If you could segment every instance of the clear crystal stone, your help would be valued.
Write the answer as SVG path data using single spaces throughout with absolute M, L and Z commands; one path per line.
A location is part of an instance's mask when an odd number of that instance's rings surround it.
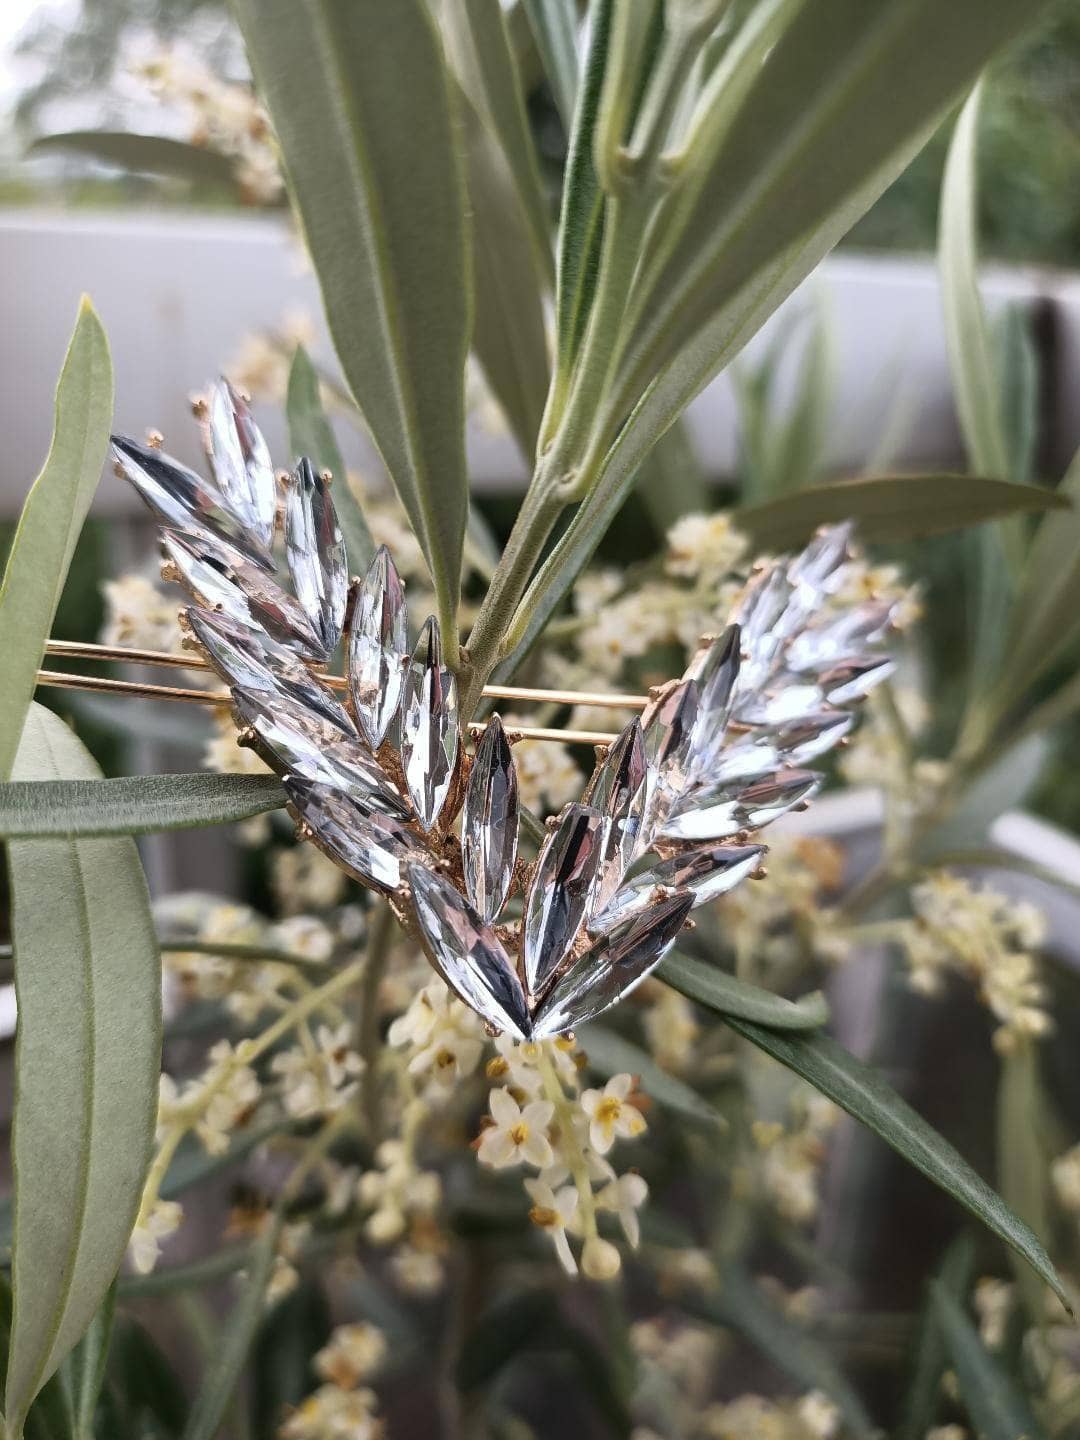
M 707 766 L 709 756 L 720 746 L 731 711 L 732 701 L 741 665 L 741 628 L 734 624 L 693 657 L 686 675 L 696 681 L 699 693 L 699 710 L 691 741 L 691 767 L 696 771 Z
M 598 874 L 591 905 L 592 910 L 602 909 L 619 884 L 636 846 L 647 797 L 648 766 L 640 721 L 636 717 L 624 729 L 594 773 L 584 796 L 585 802 L 600 812 L 604 821 L 604 833 Z
M 678 891 L 660 899 L 641 914 L 634 916 L 605 934 L 575 960 L 555 979 L 534 1012 L 533 1037 L 539 1039 L 554 1036 L 593 1019 L 632 992 L 658 965 L 678 937 L 693 904 L 693 895 Z
M 499 716 L 493 715 L 477 747 L 466 790 L 461 823 L 461 848 L 464 876 L 469 899 L 485 924 L 491 924 L 501 911 L 510 889 L 518 841 L 518 783 L 512 752 Z
M 312 829 L 314 841 L 339 865 L 363 883 L 385 891 L 395 891 L 402 885 L 404 868 L 410 861 L 422 859 L 424 853 L 416 838 L 394 817 L 364 807 L 337 789 L 335 783 L 325 783 L 296 775 L 285 776 L 284 787 L 297 814 Z
M 582 804 L 567 805 L 541 848 L 525 902 L 523 954 L 526 980 L 530 991 L 537 992 L 568 954 L 588 914 L 603 847 L 605 822 L 597 810 Z
M 768 689 L 756 691 L 739 699 L 734 713 L 740 723 L 757 726 L 772 727 L 794 723 L 820 711 L 826 702 L 825 692 L 819 684 L 801 682 L 781 672 Z
M 378 810 L 404 821 L 412 815 L 406 802 L 361 742 L 347 735 L 322 715 L 317 715 L 283 693 L 233 691 L 233 701 L 241 724 L 251 729 L 278 769 L 292 772 L 304 778 L 332 785 L 366 810 Z
M 793 640 L 786 657 L 787 666 L 794 671 L 814 673 L 861 654 L 870 646 L 883 641 L 890 627 L 896 610 L 896 602 L 871 601 L 851 608 L 818 626 L 806 629 Z
M 366 575 L 357 590 L 350 626 L 349 645 L 349 683 L 354 710 L 362 732 L 376 750 L 382 743 L 399 710 L 404 682 L 404 662 L 407 656 L 407 612 L 402 582 L 386 547 L 382 545 L 375 554 Z
M 194 534 L 215 537 L 235 547 L 258 565 L 272 565 L 271 557 L 227 507 L 217 487 L 157 449 L 142 445 L 126 437 L 113 435 L 112 452 L 115 462 L 146 503 L 168 526 Z
M 639 852 L 645 848 L 674 803 L 690 783 L 695 731 L 700 713 L 700 701 L 697 683 L 693 678 L 687 678 L 668 689 L 646 707 L 641 718 L 648 769 L 647 795 L 636 848 Z
M 794 722 L 770 730 L 768 740 L 787 765 L 798 767 L 803 766 L 835 746 L 847 735 L 854 726 L 855 718 L 850 712 L 824 710 Z
M 820 788 L 822 777 L 815 772 L 794 769 L 781 771 L 752 783 L 698 788 L 682 800 L 669 817 L 662 830 L 663 838 L 686 841 L 715 840 L 727 839 L 743 831 L 761 828 L 811 798 Z
M 437 619 L 428 617 L 406 670 L 401 735 L 401 758 L 410 797 L 423 829 L 430 830 L 438 819 L 454 779 L 459 748 L 457 688 L 454 674 L 442 664 L 441 640 Z
M 208 536 L 194 537 L 165 530 L 160 537 L 165 558 L 174 565 L 187 589 L 202 606 L 219 611 L 237 623 L 265 631 L 276 641 L 317 659 L 325 659 L 325 653 L 305 614 L 294 599 L 283 590 L 269 574 L 223 543 Z
M 820 684 L 825 699 L 830 705 L 841 706 L 861 700 L 896 671 L 896 661 L 890 657 L 878 656 L 852 660 L 832 667 L 820 676 Z
M 805 586 L 817 593 L 832 593 L 841 577 L 841 568 L 848 557 L 855 526 L 849 521 L 838 524 L 821 527 L 803 551 L 792 559 L 788 568 L 789 579 L 798 586 Z
M 328 482 L 314 470 L 310 460 L 302 457 L 290 478 L 286 493 L 285 516 L 285 537 L 286 555 L 295 593 L 328 655 L 335 650 L 342 633 L 348 586 L 347 562 L 344 543 L 337 520 Z
M 456 995 L 493 1027 L 519 1040 L 531 1036 L 531 1024 L 523 987 L 500 940 L 450 883 L 423 864 L 410 864 L 407 872 L 416 914 L 433 964 Z
M 606 909 L 589 927 L 592 934 L 604 934 L 649 907 L 658 892 L 688 890 L 693 893 L 693 908 L 706 904 L 731 890 L 757 869 L 765 852 L 765 847 L 758 845 L 718 845 L 710 843 L 682 850 L 674 856 L 659 861 L 650 856 L 635 866 Z
M 741 694 L 755 691 L 766 683 L 776 666 L 787 642 L 801 630 L 812 610 L 813 602 L 806 587 L 796 588 L 788 578 L 786 566 L 777 561 L 753 579 L 747 589 L 739 606 L 736 618 L 741 628 L 742 649 L 747 655 L 740 669 L 738 688 Z
M 215 669 L 230 687 L 270 694 L 286 694 L 317 715 L 322 715 L 346 734 L 356 736 L 355 728 L 347 713 L 329 690 L 317 682 L 296 654 L 273 640 L 265 633 L 237 623 L 218 613 L 191 607 L 186 612 L 187 621 Z
M 228 508 L 244 525 L 263 551 L 269 552 L 273 544 L 276 510 L 276 479 L 268 448 L 245 400 L 226 379 L 222 379 L 210 389 L 206 431 L 211 462 L 218 485 Z

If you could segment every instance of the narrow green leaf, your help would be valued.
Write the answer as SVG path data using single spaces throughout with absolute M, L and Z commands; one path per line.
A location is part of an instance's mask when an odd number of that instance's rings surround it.
M 457 664 L 456 616 L 468 498 L 464 444 L 464 370 L 470 327 L 471 298 L 465 213 L 466 189 L 447 74 L 437 32 L 423 0 L 308 0 L 233 0 L 258 88 L 268 106 L 280 144 L 291 192 L 316 269 L 329 325 L 344 374 L 396 487 L 431 569 L 448 661 Z
M 991 826 L 998 817 L 1020 805 L 1033 788 L 1046 762 L 1049 748 L 1044 737 L 1032 735 L 1011 745 L 996 762 L 979 773 L 968 783 L 951 809 L 940 821 L 918 838 L 916 855 L 923 863 L 932 863 L 941 853 L 959 848 L 986 843 Z
M 244 1287 L 223 1326 L 217 1355 L 192 1406 L 183 1434 L 183 1440 L 212 1440 L 217 1433 L 242 1372 L 258 1326 L 265 1313 L 266 1289 L 272 1271 L 284 1215 L 279 1211 L 249 1253 Z
M 987 1351 L 960 1304 L 939 1281 L 932 1288 L 934 1309 L 949 1352 L 961 1395 L 977 1432 L 988 1440 L 1042 1440 L 1045 1435 L 1026 1397 L 996 1359 Z
M 565 128 L 569 135 L 573 120 L 579 80 L 576 34 L 577 20 L 575 0 L 524 0 L 524 8 L 541 57 L 545 73 Z
M 552 222 L 545 197 L 522 89 L 501 0 L 440 0 L 440 12 L 448 43 L 448 53 L 466 96 L 501 151 L 527 226 L 533 250 L 547 284 L 553 283 Z
M 587 321 L 599 263 L 603 216 L 603 198 L 598 185 L 593 158 L 593 141 L 609 43 L 613 0 L 591 0 L 589 24 L 590 39 L 569 142 L 557 244 L 558 258 L 556 296 L 556 343 L 558 370 L 564 380 L 569 377 L 574 357 Z
M 550 382 L 550 365 L 543 299 L 546 281 L 537 267 L 535 252 L 505 162 L 466 99 L 462 96 L 469 195 L 473 213 L 472 233 L 475 309 L 472 343 L 491 390 L 502 409 L 527 462 L 532 462 Z M 470 525 L 477 514 L 475 507 L 470 514 Z
M 239 189 L 235 161 L 219 151 L 168 137 L 120 131 L 100 131 L 84 130 L 51 134 L 37 138 L 26 152 L 31 156 L 56 152 L 83 156 L 121 169 L 189 180 L 194 183 Z
M 71 1387 L 76 1421 L 75 1440 L 95 1440 L 95 1415 L 105 1376 L 116 1307 L 116 1287 L 115 1280 L 106 1293 L 86 1332 L 70 1356 Z
M 10 776 L 25 716 L 35 688 L 36 677 L 78 537 L 104 465 L 112 416 L 112 370 L 105 334 L 88 300 L 84 297 L 57 388 L 53 436 L 49 454 L 26 499 L 10 551 L 0 593 L 0 653 L 4 658 L 4 683 L 0 690 L 0 781 Z
M 938 1320 L 932 1292 L 929 1292 L 922 1312 L 914 1352 L 911 1377 L 905 1396 L 897 1440 L 923 1440 L 936 1421 L 942 1402 L 942 1379 L 948 1363 L 948 1356 Z M 974 1271 L 975 1251 L 970 1234 L 964 1233 L 950 1245 L 940 1269 L 938 1282 L 960 1302 L 967 1296 Z
M 1021 483 L 1031 483 L 1034 477 L 1039 428 L 1040 384 L 1040 365 L 1027 307 L 1015 302 L 1007 304 L 992 328 L 992 343 L 997 365 L 1002 427 L 1008 461 L 1008 478 Z
M 781 551 L 803 544 L 820 525 L 850 518 L 857 522 L 860 538 L 868 543 L 888 543 L 921 538 L 1007 516 L 1065 508 L 1067 501 L 1055 492 L 1010 482 L 962 475 L 917 475 L 862 477 L 814 486 L 762 505 L 734 511 L 733 522 L 748 535 L 755 546 Z
M 999 406 L 998 374 L 986 316 L 978 290 L 976 232 L 976 144 L 981 84 L 976 85 L 961 111 L 950 145 L 943 180 L 938 245 L 946 339 L 957 411 L 971 468 L 977 473 L 1002 479 L 1009 475 L 1010 468 Z
M 0 784 L 0 839 L 134 835 L 231 823 L 283 807 L 286 797 L 276 776 L 195 773 L 141 777 L 16 781 Z
M 294 353 L 288 379 L 286 405 L 290 442 L 294 457 L 308 456 L 319 471 L 329 470 L 337 482 L 333 491 L 335 508 L 344 539 L 351 573 L 364 575 L 376 548 L 361 508 L 349 485 L 347 470 L 331 424 L 322 405 L 318 372 L 303 346 L 298 345 Z
M 717 1294 L 689 1298 L 688 1305 L 692 1311 L 716 1324 L 732 1328 L 799 1385 L 824 1392 L 835 1402 L 844 1417 L 845 1429 L 862 1440 L 871 1440 L 878 1432 L 857 1394 L 828 1351 L 813 1335 L 795 1325 L 770 1301 L 753 1278 L 734 1266 L 728 1266 L 723 1272 Z
M 117 1320 L 110 1352 L 106 1390 L 130 1424 L 130 1434 L 140 1440 L 148 1436 L 165 1440 L 178 1440 L 186 1420 L 187 1402 L 183 1387 L 158 1345 L 144 1328 L 128 1316 Z
M 1071 502 L 1069 510 L 1046 514 L 1038 525 L 1016 596 L 1008 651 L 1010 658 L 1008 677 L 1001 677 L 1014 698 L 1031 685 L 1068 647 L 1075 644 L 1080 630 L 1080 503 L 1080 452 L 1076 453 L 1057 492 Z
M 8 848 L 13 904 L 12 922 L 18 1008 L 13 1159 L 15 1183 L 13 1258 L 14 1316 L 6 1386 L 9 1434 L 16 1437 L 33 1397 L 84 1332 L 119 1269 L 139 1204 L 155 1131 L 161 1035 L 160 966 L 149 903 L 135 845 L 130 839 L 62 840 L 13 841 Z M 29 712 L 15 767 L 16 778 L 93 779 L 99 774 L 90 756 L 59 718 L 35 704 Z
M 588 1068 L 606 1079 L 617 1073 L 628 1072 L 638 1076 L 646 1093 L 660 1104 L 690 1120 L 713 1128 L 727 1128 L 724 1118 L 709 1102 L 688 1084 L 660 1067 L 645 1050 L 599 1024 L 592 1024 L 578 1033 L 578 1038 L 587 1056 Z
M 27 1440 L 75 1440 L 74 1421 L 70 1399 L 66 1392 L 60 1376 L 56 1375 L 51 1378 L 39 1393 L 26 1419 L 23 1432 Z M 0 1271 L 0 1387 L 7 1365 L 9 1352 L 12 1305 L 11 1291 L 7 1275 Z
M 1052 1224 L 1051 1162 L 1059 1151 L 1052 1148 L 1050 1102 L 1041 1080 L 1039 1046 L 1021 1043 L 1012 1053 L 1002 1056 L 997 1096 L 997 1180 L 1003 1198 L 1046 1246 L 1050 1245 Z M 1014 1263 L 1017 1283 L 1032 1324 L 1041 1325 L 1046 1317 L 1046 1289 L 1025 1265 Z
M 824 1034 L 804 1035 L 785 1034 L 727 1015 L 726 1024 L 801 1077 L 887 1142 L 900 1156 L 955 1199 L 1031 1266 L 1067 1305 L 1063 1287 L 1040 1241 L 943 1137 L 926 1122 L 887 1084 L 883 1077 Z
M 824 995 L 815 991 L 794 1002 L 729 974 L 712 965 L 675 950 L 661 964 L 656 973 L 658 977 L 686 996 L 725 1016 L 735 1016 L 773 1029 L 798 1032 L 818 1029 L 828 1022 L 829 1010 Z

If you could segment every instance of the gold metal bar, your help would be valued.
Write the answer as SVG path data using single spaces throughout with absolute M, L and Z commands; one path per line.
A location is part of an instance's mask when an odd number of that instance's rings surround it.
M 37 685 L 46 687 L 77 690 L 155 700 L 164 700 L 215 706 L 227 706 L 232 699 L 226 691 L 181 688 L 44 670 L 38 670 Z M 537 727 L 513 726 L 512 734 L 520 738 L 584 745 L 609 745 L 617 738 L 613 733 Z M 481 734 L 485 728 L 484 722 L 472 722 L 469 727 L 471 734 Z
M 208 663 L 199 655 L 65 641 L 49 640 L 45 653 L 54 657 L 201 670 L 210 669 Z M 489 685 L 482 692 L 486 697 L 531 702 L 610 708 L 644 709 L 648 702 L 648 696 L 619 693 L 590 692 L 529 687 Z M 320 681 L 332 689 L 344 690 L 348 684 L 344 677 L 320 673 Z

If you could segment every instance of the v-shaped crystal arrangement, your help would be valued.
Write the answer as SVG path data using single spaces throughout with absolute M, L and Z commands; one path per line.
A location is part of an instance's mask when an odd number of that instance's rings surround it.
M 890 605 L 872 599 L 843 608 L 827 601 L 844 585 L 851 526 L 822 528 L 803 553 L 764 564 L 751 576 L 731 625 L 702 644 L 683 677 L 653 691 L 645 710 L 601 753 L 582 800 L 553 817 L 534 863 L 518 858 L 519 802 L 511 739 L 493 714 L 470 758 L 462 742 L 455 676 L 443 663 L 438 621 L 426 619 L 410 654 L 404 586 L 385 547 L 376 553 L 365 576 L 351 582 L 327 476 L 302 458 L 291 473 L 277 476 L 245 400 L 224 380 L 199 410 L 214 480 L 206 480 L 155 448 L 114 436 L 116 466 L 162 521 L 163 576 L 182 582 L 196 603 L 181 613 L 186 633 L 229 687 L 240 735 L 281 776 L 298 829 L 360 883 L 387 896 L 400 922 L 421 940 L 436 971 L 491 1029 L 524 1039 L 554 1036 L 594 1018 L 640 985 L 672 947 L 693 909 L 724 894 L 759 869 L 766 848 L 751 837 L 777 817 L 805 805 L 823 779 L 806 765 L 842 740 L 855 724 L 852 706 L 892 672 L 894 662 L 879 648 L 893 621 Z M 349 702 L 342 706 L 323 674 L 344 636 Z M 280 527 L 289 589 L 273 548 Z

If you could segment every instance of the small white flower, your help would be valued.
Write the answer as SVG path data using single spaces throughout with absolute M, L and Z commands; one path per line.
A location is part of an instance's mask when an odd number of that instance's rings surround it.
M 321 1378 L 344 1390 L 351 1390 L 379 1369 L 387 1353 L 387 1342 L 381 1331 L 369 1322 L 358 1322 L 335 1327 L 327 1344 L 314 1357 L 315 1369 Z
M 596 1207 L 617 1214 L 626 1239 L 635 1250 L 640 1242 L 640 1222 L 636 1212 L 644 1203 L 648 1195 L 648 1184 L 638 1173 L 630 1172 L 619 1177 L 596 1194 Z
M 139 1274 L 148 1274 L 153 1270 L 160 1255 L 161 1241 L 178 1230 L 183 1217 L 182 1207 L 179 1203 L 158 1198 L 150 1212 L 134 1229 L 129 1242 L 129 1253 L 133 1267 Z
M 482 1132 L 478 1149 L 479 1161 L 492 1168 L 504 1168 L 525 1163 L 541 1170 L 553 1163 L 554 1154 L 546 1133 L 554 1108 L 550 1102 L 534 1100 L 521 1107 L 507 1089 L 497 1088 L 490 1093 L 489 1106 L 493 1123 Z
M 598 1236 L 591 1236 L 586 1240 L 582 1250 L 581 1267 L 585 1275 L 590 1279 L 603 1281 L 614 1278 L 621 1270 L 621 1257 L 616 1245 Z
M 631 1074 L 624 1073 L 613 1076 L 602 1090 L 588 1089 L 581 1094 L 581 1106 L 589 1121 L 589 1141 L 599 1154 L 604 1155 L 610 1150 L 616 1138 L 636 1138 L 647 1130 L 646 1122 L 640 1111 L 627 1101 L 635 1085 Z
M 567 1237 L 567 1229 L 573 1227 L 577 1213 L 579 1196 L 575 1186 L 565 1186 L 556 1191 L 542 1177 L 526 1179 L 523 1185 L 533 1202 L 529 1217 L 532 1223 L 546 1232 L 551 1239 L 557 1256 L 566 1273 L 572 1276 L 578 1273 L 577 1265 Z

